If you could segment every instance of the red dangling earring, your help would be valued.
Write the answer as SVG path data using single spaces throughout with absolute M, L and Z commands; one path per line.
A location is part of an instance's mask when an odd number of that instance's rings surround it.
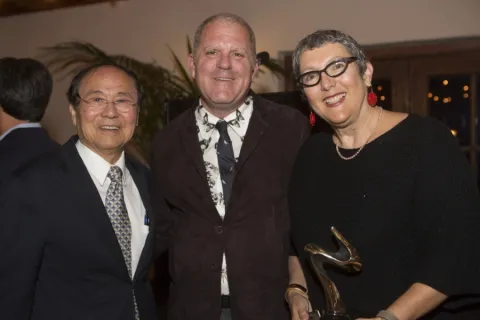
M 316 121 L 316 117 L 314 113 L 312 112 L 314 111 L 311 111 L 309 117 L 309 122 L 312 127 L 315 126 Z
M 372 107 L 375 107 L 377 103 L 378 99 L 378 98 L 375 92 L 373 92 L 373 90 L 371 86 L 369 88 L 370 92 L 367 95 L 367 100 L 368 104 Z

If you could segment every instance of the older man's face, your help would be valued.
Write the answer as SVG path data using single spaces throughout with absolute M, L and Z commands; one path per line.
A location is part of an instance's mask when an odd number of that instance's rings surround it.
M 80 103 L 76 108 L 70 106 L 73 123 L 76 127 L 80 140 L 89 148 L 111 163 L 116 162 L 121 154 L 124 146 L 132 137 L 137 123 L 138 107 L 136 104 L 138 100 L 138 96 L 134 81 L 131 77 L 121 70 L 110 66 L 106 66 L 95 70 L 85 77 L 82 82 L 79 91 Z M 111 101 L 107 104 L 104 102 Z M 99 102 L 103 102 L 103 106 Z
M 250 88 L 254 75 L 258 68 L 256 61 L 254 61 L 248 33 L 240 24 L 219 20 L 208 24 L 203 31 L 195 57 L 191 56 L 189 60 L 189 64 L 192 77 L 194 78 L 201 92 L 203 102 L 207 108 L 220 110 L 233 111 L 242 104 L 245 97 Z

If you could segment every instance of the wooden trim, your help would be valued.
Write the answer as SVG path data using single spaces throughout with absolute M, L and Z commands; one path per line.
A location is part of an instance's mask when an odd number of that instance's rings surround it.
M 464 38 L 455 38 L 419 41 L 414 41 L 399 43 L 395 43 L 379 44 L 363 46 L 366 56 L 371 60 L 380 60 L 403 59 L 415 57 L 434 55 L 440 55 L 453 54 L 461 52 L 465 52 L 480 51 L 480 37 L 468 37 Z

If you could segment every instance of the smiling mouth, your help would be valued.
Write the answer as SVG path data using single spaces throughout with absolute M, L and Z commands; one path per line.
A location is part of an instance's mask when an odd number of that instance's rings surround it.
M 328 105 L 336 104 L 337 103 L 341 100 L 346 96 L 346 93 L 341 93 L 324 99 L 324 102 Z
M 233 78 L 219 77 L 217 77 L 213 78 L 217 81 L 231 81 L 235 80 Z
M 118 130 L 121 128 L 118 126 L 101 126 L 100 129 L 105 130 Z

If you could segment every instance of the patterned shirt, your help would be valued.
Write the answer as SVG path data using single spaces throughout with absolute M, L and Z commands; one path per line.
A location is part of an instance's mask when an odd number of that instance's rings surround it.
M 218 166 L 218 161 L 216 149 L 220 136 L 218 130 L 214 127 L 220 119 L 209 112 L 202 106 L 200 101 L 200 105 L 196 108 L 195 113 L 196 122 L 199 140 L 203 154 L 204 164 L 206 168 L 207 177 L 212 199 L 219 214 L 223 219 L 225 215 L 225 205 L 223 197 L 223 190 L 220 173 Z M 253 110 L 253 101 L 250 95 L 241 106 L 236 110 L 223 119 L 228 123 L 228 133 L 232 142 L 233 151 L 236 161 L 238 159 L 243 142 Z M 222 294 L 228 295 L 229 291 L 227 275 L 226 260 L 224 254 L 222 265 L 221 290 Z

